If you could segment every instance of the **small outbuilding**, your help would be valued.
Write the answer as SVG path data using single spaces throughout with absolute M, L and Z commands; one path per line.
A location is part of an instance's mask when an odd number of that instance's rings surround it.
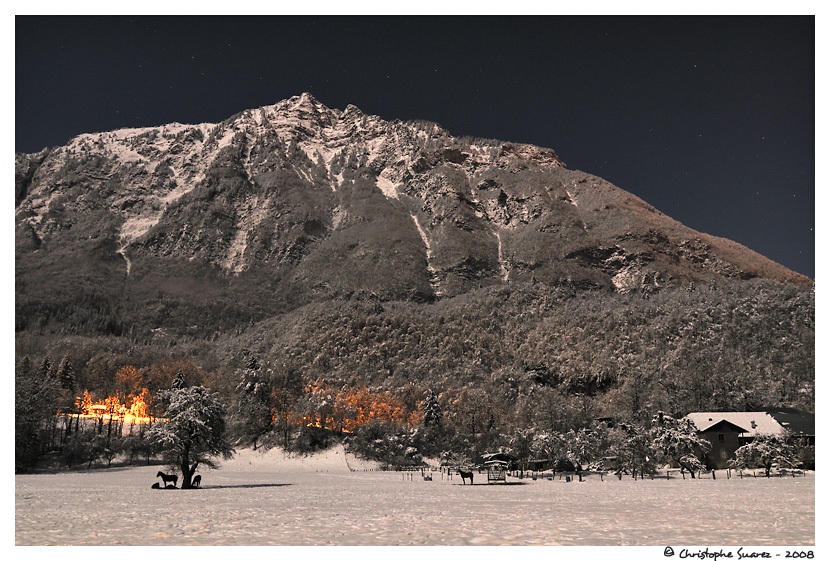
M 485 461 L 485 465 L 487 472 L 488 484 L 502 482 L 506 482 L 506 475 L 509 465 L 506 461 L 496 460 Z

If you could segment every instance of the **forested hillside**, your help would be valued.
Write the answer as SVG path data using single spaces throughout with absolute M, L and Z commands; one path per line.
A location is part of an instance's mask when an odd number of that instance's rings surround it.
M 79 432 L 79 417 L 108 409 L 141 410 L 151 418 L 163 416 L 153 397 L 174 382 L 208 386 L 225 400 L 238 442 L 267 442 L 305 450 L 321 444 L 315 431 L 334 431 L 372 442 L 365 430 L 402 435 L 425 425 L 426 404 L 443 432 L 419 444 L 425 453 L 496 449 L 527 430 L 569 431 L 589 427 L 597 417 L 646 424 L 658 410 L 677 417 L 694 410 L 747 410 L 783 405 L 815 410 L 815 283 L 736 243 L 691 230 L 636 197 L 591 174 L 567 169 L 551 149 L 475 138 L 455 138 L 433 122 L 387 122 L 354 108 L 329 109 L 307 94 L 243 113 L 217 124 L 179 125 L 82 135 L 66 146 L 16 157 L 15 311 L 19 437 L 29 443 L 33 425 L 46 450 Z M 73 426 L 63 435 L 39 432 L 58 413 Z

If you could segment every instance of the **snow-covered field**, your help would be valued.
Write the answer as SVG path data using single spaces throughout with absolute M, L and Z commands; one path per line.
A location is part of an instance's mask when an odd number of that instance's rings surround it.
M 245 449 L 219 470 L 203 472 L 203 490 L 151 490 L 159 465 L 48 474 L 15 476 L 15 540 L 18 545 L 496 545 L 646 545 L 689 544 L 786 546 L 815 544 L 815 480 L 812 471 L 805 477 L 728 479 L 719 471 L 717 479 L 640 480 L 590 477 L 585 483 L 507 478 L 510 484 L 487 485 L 485 474 L 475 476 L 475 486 L 463 485 L 458 475 L 448 481 L 435 471 L 432 481 L 424 481 L 417 472 L 410 481 L 402 472 L 349 471 L 368 467 L 338 449 L 307 458 L 289 458 L 276 449 L 264 454 Z

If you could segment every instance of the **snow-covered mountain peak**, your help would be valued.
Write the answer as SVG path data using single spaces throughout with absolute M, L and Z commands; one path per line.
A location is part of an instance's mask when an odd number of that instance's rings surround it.
M 486 139 L 458 138 L 430 121 L 387 121 L 349 104 L 344 110 L 330 109 L 306 93 L 271 105 L 247 110 L 216 124 L 174 124 L 80 135 L 64 147 L 16 157 L 16 196 L 19 242 L 31 249 L 72 239 L 78 222 L 107 223 L 107 251 L 122 256 L 128 276 L 142 270 L 140 258 L 197 260 L 234 274 L 255 270 L 279 270 L 285 283 L 309 283 L 310 292 L 341 294 L 367 283 L 363 271 L 380 259 L 390 271 L 408 270 L 415 289 L 381 276 L 375 289 L 392 297 L 427 299 L 461 293 L 471 287 L 536 279 L 628 290 L 665 278 L 706 280 L 711 274 L 757 276 L 775 268 L 729 245 L 722 258 L 709 255 L 713 244 L 661 214 L 632 195 L 585 173 L 568 171 L 552 149 Z M 332 259 L 353 272 L 330 276 Z M 786 279 L 790 273 L 776 268 L 770 275 Z M 692 265 L 676 266 L 681 257 Z

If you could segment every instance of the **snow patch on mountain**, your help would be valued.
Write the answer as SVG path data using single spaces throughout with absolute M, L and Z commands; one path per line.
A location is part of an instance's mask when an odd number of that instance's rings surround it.
M 387 199 L 398 199 L 398 184 L 394 183 L 389 179 L 382 174 L 377 178 L 376 183 L 378 187 L 383 193 Z
M 234 273 L 239 273 L 245 269 L 244 254 L 253 233 L 270 212 L 271 203 L 268 199 L 262 200 L 258 195 L 247 199 L 236 208 L 237 228 L 230 243 L 225 260 L 221 263 L 222 267 Z
M 332 216 L 332 230 L 337 230 L 343 221 L 349 214 L 339 205 L 334 209 Z
M 444 295 L 444 291 L 441 290 L 439 286 L 439 277 L 438 272 L 432 263 L 433 257 L 432 248 L 428 237 L 425 231 L 421 225 L 417 217 L 413 213 L 409 213 L 417 229 L 425 247 L 425 252 L 427 264 L 427 269 L 430 276 L 430 284 L 435 295 L 439 297 Z
M 569 190 L 565 189 L 565 192 L 571 205 L 575 206 L 573 207 L 578 207 L 578 204 L 574 196 Z
M 140 215 L 129 219 L 124 222 L 121 228 L 120 237 L 125 247 L 144 234 L 157 224 L 163 215 L 163 211 L 159 211 L 153 215 L 148 216 L 144 215 Z
M 510 270 L 510 265 L 508 261 L 504 259 L 503 252 L 503 246 L 501 237 L 500 232 L 496 231 L 495 230 L 494 234 L 497 240 L 498 248 L 498 260 L 500 265 L 501 275 L 503 282 L 508 282 Z
M 338 187 L 342 186 L 342 185 L 344 181 L 343 173 L 342 169 L 339 173 L 334 175 L 333 177 L 336 181 L 336 187 L 334 182 L 330 183 L 332 190 L 336 192 Z
M 122 256 L 125 261 L 126 267 L 126 275 L 129 276 L 131 271 L 131 262 L 126 253 L 126 246 L 122 245 L 116 252 Z

